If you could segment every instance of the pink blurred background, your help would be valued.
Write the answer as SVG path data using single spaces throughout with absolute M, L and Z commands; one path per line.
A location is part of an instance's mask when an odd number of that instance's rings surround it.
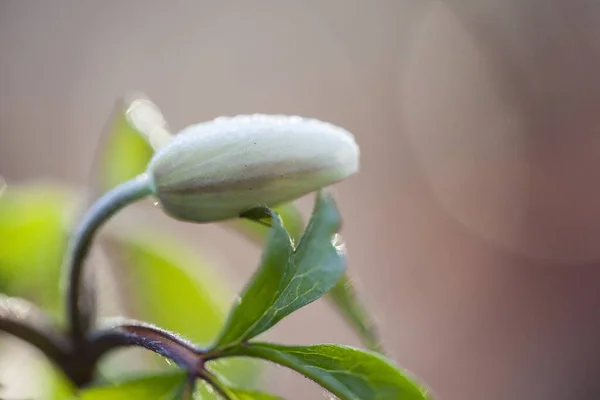
M 426 381 L 445 400 L 538 400 L 599 399 L 600 384 L 600 121 L 600 2 L 592 0 L 471 0 L 427 1 L 423 0 L 231 1 L 4 1 L 0 2 L 0 173 L 10 185 L 43 179 L 78 185 L 86 184 L 96 144 L 117 97 L 133 90 L 142 90 L 161 107 L 174 132 L 186 125 L 222 115 L 257 112 L 295 114 L 319 118 L 344 126 L 355 134 L 362 151 L 362 173 L 335 188 L 345 221 L 343 233 L 350 253 L 350 269 L 373 309 L 393 359 Z M 219 227 L 186 225 L 182 228 L 200 252 L 220 266 L 238 289 L 256 266 L 258 251 Z M 270 338 L 288 343 L 332 342 L 359 343 L 325 302 L 317 302 L 281 323 Z M 291 373 L 277 371 L 267 376 L 268 386 L 288 399 L 325 399 L 324 391 Z M 1 379 L 16 394 L 30 386 L 9 380 Z M 226 251 L 232 239 L 241 251 Z

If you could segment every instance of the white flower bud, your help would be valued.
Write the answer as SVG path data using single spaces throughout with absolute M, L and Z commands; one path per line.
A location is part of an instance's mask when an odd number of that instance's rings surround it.
M 249 115 L 228 118 L 223 117 L 186 128 L 155 154 L 148 167 L 154 193 L 167 213 L 178 219 L 199 222 L 214 221 L 235 218 L 247 210 L 260 206 L 272 207 L 295 199 L 344 179 L 357 172 L 359 165 L 359 149 L 352 135 L 344 129 L 317 120 L 298 117 L 259 115 Z

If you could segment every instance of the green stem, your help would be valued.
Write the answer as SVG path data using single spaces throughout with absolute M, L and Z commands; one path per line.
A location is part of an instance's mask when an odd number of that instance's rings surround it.
M 173 392 L 169 394 L 168 399 L 171 400 L 193 400 L 193 390 L 195 383 L 195 377 L 188 376 Z
M 199 375 L 199 377 L 209 383 L 224 400 L 236 400 L 238 397 L 232 392 L 230 388 L 225 385 L 217 376 L 209 371 L 205 367 Z
M 77 229 L 74 231 L 68 251 L 66 292 L 67 312 L 71 337 L 76 342 L 80 342 L 88 331 L 92 322 L 94 310 L 85 308 L 82 291 L 86 291 L 82 283 L 85 259 L 89 253 L 92 241 L 98 229 L 111 217 L 117 212 L 126 206 L 151 194 L 150 179 L 147 174 L 143 174 L 133 179 L 128 181 L 111 190 L 98 199 L 84 215 Z

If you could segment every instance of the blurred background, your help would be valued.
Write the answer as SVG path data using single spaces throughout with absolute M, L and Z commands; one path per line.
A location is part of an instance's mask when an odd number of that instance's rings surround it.
M 44 180 L 83 188 L 88 182 L 94 154 L 116 99 L 132 90 L 142 91 L 158 104 L 174 132 L 190 124 L 222 115 L 256 112 L 294 114 L 319 118 L 343 126 L 355 134 L 362 151 L 362 173 L 334 188 L 344 219 L 343 233 L 349 250 L 349 269 L 372 308 L 392 358 L 429 384 L 441 400 L 596 399 L 600 390 L 600 132 L 600 2 L 593 0 L 459 0 L 195 1 L 0 1 L 0 172 L 10 187 Z M 220 225 L 178 225 L 147 207 L 142 211 L 180 233 L 182 240 L 215 267 L 235 293 L 258 264 L 259 250 Z M 316 302 L 276 326 L 269 338 L 286 343 L 337 342 L 358 345 L 357 339 L 325 301 Z M 323 391 L 299 376 L 270 368 L 264 380 L 273 391 L 290 399 L 327 399 Z M 35 395 L 35 373 L 17 373 L 15 350 L 1 359 L 0 380 L 10 396 Z M 312 199 L 302 199 L 303 210 L 310 210 Z M 16 339 L 9 347 L 25 353 Z M 115 289 L 104 285 L 100 290 L 108 294 Z

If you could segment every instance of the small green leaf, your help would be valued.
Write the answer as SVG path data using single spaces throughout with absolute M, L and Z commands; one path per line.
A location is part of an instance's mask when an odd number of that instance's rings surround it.
M 105 191 L 140 174 L 145 171 L 147 165 L 153 154 L 153 150 L 148 141 L 147 133 L 139 130 L 128 117 L 128 113 L 137 100 L 129 100 L 121 99 L 117 103 L 106 128 L 104 148 L 99 160 L 98 170 L 101 190 Z
M 216 274 L 198 257 L 168 235 L 141 229 L 113 231 L 108 243 L 120 267 L 120 273 L 125 275 L 125 288 L 129 290 L 130 297 L 128 301 L 133 309 L 130 316 L 178 333 L 197 344 L 205 345 L 213 341 L 225 321 L 230 296 L 223 279 Z M 215 370 L 230 380 L 249 387 L 254 386 L 261 369 L 248 360 L 224 360 L 215 362 Z
M 356 333 L 366 347 L 372 350 L 384 353 L 376 325 L 362 300 L 357 294 L 351 279 L 346 272 L 337 283 L 326 295 L 339 314 L 343 317 Z M 233 228 L 240 232 L 254 242 L 261 246 L 266 243 L 270 230 L 264 224 L 271 224 L 271 219 L 255 219 L 246 217 L 233 223 Z M 280 216 L 284 226 L 296 244 L 299 241 L 304 228 L 304 224 L 301 214 L 292 202 L 273 209 Z
M 339 345 L 287 346 L 266 343 L 252 343 L 244 345 L 239 345 L 225 351 L 227 356 L 246 356 L 264 359 L 285 366 L 302 374 L 320 385 L 342 400 L 424 400 L 430 398 L 425 388 L 417 383 L 394 365 L 379 354 Z
M 174 393 L 177 393 L 182 383 L 185 379 L 185 374 L 181 371 L 149 375 L 141 377 L 131 378 L 105 385 L 92 387 L 81 391 L 76 399 L 81 400 L 130 400 L 134 399 L 155 400 L 169 400 L 173 398 Z
M 295 252 L 289 237 L 277 215 L 273 214 L 273 226 L 260 267 L 242 293 L 240 301 L 233 309 L 216 347 L 221 347 L 245 341 L 267 330 L 289 314 L 319 298 L 334 286 L 344 272 L 345 256 L 332 242 L 340 225 L 340 217 L 333 200 L 329 195 L 319 194 L 311 220 Z
M 253 329 L 256 325 L 265 316 L 269 309 L 275 302 L 291 255 L 293 251 L 289 236 L 283 227 L 281 221 L 277 215 L 273 213 L 273 225 L 267 247 L 262 257 L 261 266 L 257 271 L 241 296 L 239 303 L 232 310 L 220 338 L 217 343 L 221 345 L 240 342 L 251 337 Z

